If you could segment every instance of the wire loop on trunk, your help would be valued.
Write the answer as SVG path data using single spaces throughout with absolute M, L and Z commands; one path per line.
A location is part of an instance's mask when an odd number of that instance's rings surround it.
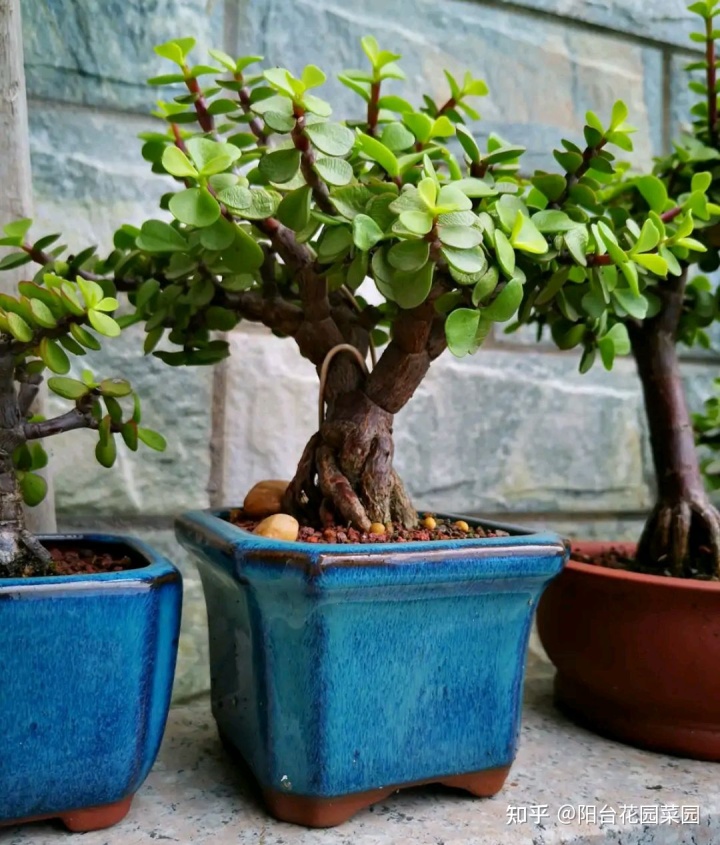
M 324 397 L 329 367 L 334 357 L 341 352 L 347 352 L 353 355 L 366 376 L 368 375 L 368 369 L 365 361 L 362 355 L 356 347 L 350 344 L 345 343 L 337 345 L 330 350 L 323 361 L 320 372 L 320 377 L 318 407 L 318 430 L 322 427 L 324 421 L 325 411 L 325 401 Z

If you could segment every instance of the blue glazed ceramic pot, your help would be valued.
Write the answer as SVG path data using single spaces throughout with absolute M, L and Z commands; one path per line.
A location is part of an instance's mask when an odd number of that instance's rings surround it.
M 0 824 L 50 817 L 60 817 L 71 830 L 88 830 L 113 825 L 127 813 L 133 796 L 154 763 L 166 723 L 175 668 L 183 586 L 177 569 L 143 543 L 132 538 L 89 534 L 46 537 L 55 545 L 80 546 L 130 557 L 140 568 L 110 573 L 0 580 L 0 664 L 3 670 L 0 686 Z
M 245 759 L 261 786 L 273 815 L 309 826 L 333 826 L 401 786 L 436 781 L 458 786 L 480 796 L 500 790 L 515 755 L 519 729 L 526 650 L 533 613 L 543 588 L 561 570 L 567 554 L 563 542 L 553 534 L 531 534 L 503 525 L 513 536 L 483 539 L 361 545 L 327 545 L 280 541 L 250 534 L 228 523 L 220 511 L 187 513 L 176 522 L 177 539 L 197 556 L 206 599 L 210 634 L 212 709 L 222 738 Z

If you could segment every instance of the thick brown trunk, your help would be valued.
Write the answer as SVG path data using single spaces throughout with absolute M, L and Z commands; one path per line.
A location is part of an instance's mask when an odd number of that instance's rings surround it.
M 329 409 L 327 418 L 308 444 L 289 490 L 287 505 L 311 523 L 331 521 L 350 524 L 367 532 L 373 523 L 397 522 L 409 528 L 417 522 L 417 516 L 403 485 L 393 466 L 394 445 L 392 437 L 393 415 L 377 406 L 359 389 L 337 397 Z
M 385 524 L 392 522 L 411 527 L 417 523 L 417 514 L 393 465 L 394 446 L 392 436 L 394 415 L 408 402 L 427 373 L 431 363 L 446 347 L 443 316 L 435 311 L 434 302 L 447 288 L 437 282 L 426 302 L 413 309 L 400 311 L 393 323 L 393 337 L 372 372 L 367 377 L 351 354 L 338 354 L 330 362 L 326 383 L 321 388 L 327 404 L 327 415 L 319 430 L 308 443 L 286 497 L 285 507 L 312 524 L 333 520 L 367 531 L 373 523 Z M 302 288 L 310 307 L 306 307 L 305 320 L 294 336 L 302 353 L 321 370 L 323 362 L 341 344 L 352 344 L 364 359 L 368 345 L 368 329 L 352 321 L 340 329 L 337 322 L 338 308 L 333 319 L 327 297 L 312 287 L 322 283 L 311 278 Z
M 25 441 L 18 399 L 14 382 L 14 361 L 12 355 L 0 353 L 0 577 L 21 577 L 46 575 L 51 571 L 49 555 L 35 538 L 27 531 L 20 492 L 12 459 L 13 451 Z
M 684 275 L 671 286 L 661 288 L 663 307 L 659 315 L 641 324 L 629 326 L 633 353 L 642 385 L 657 483 L 658 501 L 645 527 L 638 549 L 638 563 L 642 566 L 670 572 L 677 576 L 700 574 L 720 575 L 720 515 L 710 502 L 704 488 L 677 353 L 677 331 L 682 309 L 686 279 Z

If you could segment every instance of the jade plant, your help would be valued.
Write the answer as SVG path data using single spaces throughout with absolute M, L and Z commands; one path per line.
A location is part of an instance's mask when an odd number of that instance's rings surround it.
M 720 30 L 714 28 L 720 0 L 701 0 L 688 8 L 702 20 L 702 30 L 690 37 L 704 47 L 704 56 L 688 65 L 690 90 L 703 96 L 691 109 L 691 123 L 675 142 L 671 153 L 656 160 L 652 173 L 638 174 L 618 166 L 613 174 L 603 155 L 613 135 L 594 120 L 586 132 L 584 149 L 565 142 L 555 158 L 568 166 L 568 181 L 583 191 L 570 203 L 560 181 L 549 205 L 562 210 L 575 221 L 590 220 L 591 255 L 584 240 L 575 261 L 554 260 L 553 273 L 532 277 L 526 285 L 518 323 L 536 323 L 540 333 L 546 326 L 560 349 L 582 349 L 580 368 L 586 372 L 598 356 L 609 370 L 616 354 L 632 353 L 642 386 L 657 484 L 657 503 L 647 521 L 637 549 L 636 564 L 640 569 L 679 576 L 720 577 L 720 515 L 704 488 L 678 357 L 678 344 L 710 346 L 708 330 L 720 311 L 720 295 L 706 274 L 720 267 L 720 155 L 716 43 Z M 717 423 L 717 407 L 710 404 L 701 443 Z M 570 224 L 558 215 L 558 229 Z
M 493 327 L 513 319 L 527 291 L 547 290 L 571 279 L 575 288 L 596 285 L 596 266 L 615 273 L 618 301 L 635 314 L 646 307 L 646 279 L 659 280 L 701 246 L 690 236 L 708 207 L 706 178 L 699 175 L 690 203 L 668 215 L 664 195 L 636 213 L 639 230 L 605 197 L 625 181 L 625 169 L 616 167 L 610 148 L 632 149 L 625 105 L 616 103 L 607 128 L 589 114 L 586 151 L 568 141 L 557 158 L 561 171 L 525 177 L 519 169 L 523 150 L 492 133 L 481 146 L 465 120 L 477 120 L 476 99 L 488 93 L 485 84 L 468 72 L 461 80 L 446 72 L 448 96 L 439 103 L 426 96 L 418 108 L 389 89 L 402 75 L 397 54 L 380 48 L 373 36 L 361 39 L 368 67 L 342 73 L 338 80 L 358 97 L 355 117 L 340 119 L 318 92 L 327 79 L 319 67 L 256 69 L 260 56 L 237 58 L 211 50 L 212 65 L 192 63 L 193 38 L 178 39 L 155 48 L 173 66 L 171 72 L 149 80 L 172 98 L 160 102 L 156 114 L 165 127 L 143 135 L 142 153 L 154 172 L 176 180 L 161 200 L 158 218 L 117 229 L 112 252 L 101 260 L 88 256 L 71 272 L 127 294 L 134 310 L 131 320 L 145 325 L 145 349 L 170 365 L 214 364 L 229 353 L 222 335 L 243 319 L 263 323 L 279 336 L 293 339 L 300 353 L 324 373 L 322 397 L 327 406 L 325 420 L 307 444 L 285 498 L 284 509 L 316 525 L 333 518 L 367 532 L 374 523 L 416 525 L 417 514 L 393 465 L 393 417 L 411 398 L 436 358 L 447 349 L 458 357 L 477 351 Z M 607 319 L 595 330 L 606 357 L 625 350 L 623 323 Z M 25 239 L 19 251 L 47 271 L 63 274 L 59 253 Z M 330 354 L 346 344 L 375 363 L 369 374 L 353 354 Z M 363 295 L 365 281 L 375 286 L 375 305 Z M 630 251 L 618 246 L 628 231 L 634 239 Z
M 23 502 L 31 507 L 41 503 L 47 492 L 47 480 L 38 471 L 47 466 L 48 456 L 42 445 L 43 439 L 78 429 L 89 429 L 97 433 L 95 456 L 100 465 L 111 468 L 116 458 L 117 434 L 131 450 L 137 450 L 140 441 L 157 450 L 165 449 L 165 440 L 159 433 L 140 427 L 141 411 L 139 398 L 126 379 L 112 377 L 98 380 L 89 369 L 83 370 L 80 379 L 68 376 L 72 357 L 85 355 L 88 350 L 100 350 L 102 338 L 113 338 L 121 333 L 121 321 L 111 316 L 119 305 L 108 285 L 78 277 L 70 280 L 88 255 L 79 255 L 56 265 L 63 270 L 63 276 L 41 270 L 37 279 L 20 282 L 15 295 L 0 293 L 0 577 L 42 576 L 54 573 L 50 553 L 27 529 Z M 32 413 L 32 407 L 46 373 L 52 373 L 46 382 L 50 390 L 73 404 L 66 412 L 48 419 Z M 21 247 L 32 221 L 22 220 L 6 225 L 0 246 Z M 10 253 L 0 263 L 2 269 L 18 267 L 32 259 L 23 251 Z M 52 236 L 39 241 L 35 248 L 44 249 L 56 239 Z

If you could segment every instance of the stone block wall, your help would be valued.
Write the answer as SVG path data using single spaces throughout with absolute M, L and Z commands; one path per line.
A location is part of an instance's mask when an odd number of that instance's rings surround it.
M 645 166 L 666 147 L 687 109 L 687 93 L 678 72 L 690 54 L 690 24 L 683 0 L 608 0 L 599 4 L 572 0 L 245 0 L 22 0 L 37 231 L 64 231 L 73 247 L 92 241 L 106 247 L 118 222 L 136 222 L 156 212 L 156 201 L 167 185 L 142 160 L 136 134 L 151 127 L 154 92 L 142 83 L 162 66 L 152 52 L 153 45 L 175 36 L 194 35 L 202 48 L 212 44 L 232 53 L 262 53 L 270 64 L 289 64 L 294 70 L 315 61 L 331 72 L 362 63 L 359 36 L 374 32 L 382 43 L 403 53 L 408 80 L 394 89 L 412 98 L 426 91 L 439 98 L 447 94 L 442 69 L 485 76 L 492 93 L 481 104 L 480 134 L 494 131 L 529 148 L 527 167 L 551 165 L 550 151 L 564 137 L 578 137 L 587 108 L 606 115 L 617 96 L 627 100 L 637 132 L 634 163 Z M 420 507 L 477 513 L 591 536 L 634 537 L 652 498 L 652 475 L 637 379 L 631 361 L 621 361 L 610 375 L 599 368 L 579 377 L 576 357 L 497 332 L 474 358 L 460 362 L 445 355 L 397 421 L 397 463 Z M 95 470 L 87 432 L 54 443 L 58 520 L 64 529 L 94 528 L 136 533 L 156 544 L 184 568 L 187 598 L 175 697 L 190 695 L 207 687 L 204 607 L 198 577 L 172 537 L 172 515 L 186 508 L 207 507 L 213 371 L 173 370 L 141 355 L 137 336 L 87 361 L 98 373 L 124 371 L 144 395 L 146 420 L 169 435 L 167 454 L 123 452 L 113 471 Z M 215 441 L 221 450 L 217 500 L 237 504 L 251 484 L 265 477 L 290 477 L 303 445 L 315 427 L 317 379 L 311 366 L 297 355 L 291 341 L 281 341 L 256 328 L 242 326 L 232 334 L 233 356 L 215 393 L 223 401 L 215 419 Z M 718 369 L 718 357 L 695 355 L 684 364 L 692 402 L 700 403 Z M 357 104 L 349 91 L 330 83 L 340 117 L 351 116 Z

